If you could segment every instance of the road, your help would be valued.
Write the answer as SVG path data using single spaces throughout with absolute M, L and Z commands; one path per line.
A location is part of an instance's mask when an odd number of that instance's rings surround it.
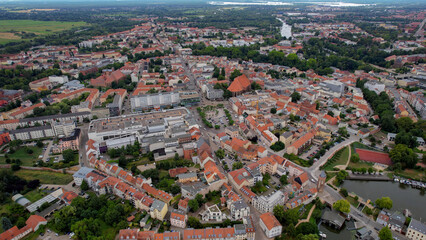
M 414 35 L 416 38 L 419 37 L 422 39 L 424 38 L 424 26 L 426 23 L 426 17 L 419 26 L 418 30 L 416 31 Z
M 45 151 L 44 152 L 43 158 L 43 162 L 47 162 L 49 159 L 48 160 L 49 156 L 53 143 L 53 141 L 48 141 L 48 146 L 47 146 Z
M 319 160 L 315 162 L 310 168 L 301 167 L 309 173 L 313 179 L 317 180 L 320 173 L 320 169 L 319 171 L 320 166 L 321 166 L 326 163 L 329 158 L 335 154 L 335 152 L 348 145 L 359 140 L 359 137 L 352 135 L 349 138 L 333 147 L 326 152 L 323 156 L 319 158 Z
M 80 157 L 79 155 L 80 162 L 80 166 L 83 167 L 89 167 L 88 158 L 87 160 L 86 151 L 86 144 L 89 139 L 88 138 L 88 131 L 89 123 L 84 123 L 83 125 L 79 127 L 81 131 L 80 138 L 79 147 L 79 151 Z

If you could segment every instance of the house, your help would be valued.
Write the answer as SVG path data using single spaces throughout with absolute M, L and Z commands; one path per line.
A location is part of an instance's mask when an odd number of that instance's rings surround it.
M 163 221 L 166 214 L 167 214 L 168 208 L 166 203 L 156 199 L 153 203 L 150 208 L 150 213 L 151 217 L 157 219 L 161 221 Z
M 238 220 L 248 216 L 250 216 L 250 208 L 244 201 L 240 200 L 238 200 L 240 201 L 232 202 L 230 206 L 231 218 L 234 220 Z
M 178 209 L 184 211 L 185 213 L 188 212 L 188 205 L 189 199 L 185 198 L 184 199 L 180 199 L 178 205 Z
M 84 179 L 85 180 L 87 175 L 95 169 L 85 167 L 81 167 L 78 171 L 73 174 L 74 181 L 77 186 L 81 186 L 81 185 Z
M 73 199 L 77 197 L 78 195 L 74 192 L 70 191 L 68 192 L 64 192 L 62 196 L 60 198 L 66 205 L 70 205 Z
M 206 208 L 205 211 L 200 213 L 201 216 L 203 221 L 209 221 L 222 222 L 226 217 L 227 216 L 223 213 L 222 212 L 217 205 L 208 206 L 206 203 L 205 208 Z
M 383 210 L 379 213 L 379 214 L 376 220 L 376 222 L 384 226 L 388 226 L 387 225 L 390 219 L 390 215 L 387 211 Z
M 345 221 L 345 218 L 341 216 L 340 215 L 339 213 L 333 210 L 332 211 L 326 210 L 323 214 L 321 218 L 322 221 L 326 224 L 336 229 L 341 229 Z
M 395 213 L 391 214 L 389 219 L 388 226 L 391 230 L 396 232 L 401 233 L 404 226 L 405 221 L 406 219 L 404 215 L 402 213 L 398 212 L 393 212 Z
M 410 223 L 407 229 L 406 235 L 405 236 L 410 239 L 413 240 L 425 240 L 426 238 L 426 224 L 419 221 L 415 219 L 411 219 Z
M 299 154 L 312 143 L 313 140 L 315 135 L 315 131 L 313 130 L 309 132 L 308 132 L 298 139 L 286 149 L 288 154 L 293 154 L 297 155 Z
M 265 233 L 268 238 L 273 238 L 280 235 L 282 232 L 282 226 L 276 218 L 271 212 L 269 212 L 262 214 L 260 217 L 260 226 Z
M 228 88 L 229 91 L 235 96 L 239 95 L 250 90 L 251 86 L 250 80 L 248 79 L 246 75 L 245 76 L 244 74 L 240 76 L 235 78 L 234 80 Z
M 19 230 L 17 226 L 15 226 L 7 230 L 0 234 L 0 239 L 3 240 L 18 240 L 23 238 L 32 232 L 34 232 L 38 230 L 41 225 L 46 225 L 48 221 L 44 218 L 40 216 L 36 215 L 31 215 L 27 220 L 25 226 L 20 229 Z
M 184 173 L 177 175 L 178 179 L 178 182 L 181 183 L 193 182 L 198 181 L 197 174 L 193 172 L 188 172 L 190 173 Z
M 172 210 L 170 218 L 171 226 L 173 226 L 181 228 L 185 228 L 186 226 L 187 216 L 185 212 L 181 210 L 178 210 L 174 209 Z

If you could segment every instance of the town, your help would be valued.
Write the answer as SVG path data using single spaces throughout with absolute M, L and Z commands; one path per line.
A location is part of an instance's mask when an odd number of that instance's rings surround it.
M 94 13 L 88 10 L 86 17 L 97 21 L 62 33 L 79 36 L 77 41 L 53 41 L 61 33 L 49 33 L 36 39 L 29 30 L 0 32 L 0 226 L 0 240 L 37 239 L 225 239 L 229 240 L 288 239 L 308 240 L 321 239 L 426 239 L 425 209 L 426 173 L 426 97 L 425 6 L 344 5 L 311 4 L 255 7 L 229 3 L 210 2 L 200 7 L 176 7 L 176 12 L 170 16 L 165 13 L 171 9 L 159 5 L 149 10 L 127 10 L 116 7 Z M 69 9 L 20 9 L 0 8 L 7 15 L 5 21 L 23 21 L 24 16 L 38 20 L 41 15 L 55 17 L 63 11 L 63 22 L 76 13 Z M 108 33 L 88 29 L 99 23 L 99 14 L 111 25 Z M 125 17 L 131 24 L 121 26 L 117 17 Z M 5 39 L 9 34 L 24 40 Z M 246 25 L 240 23 L 246 17 Z

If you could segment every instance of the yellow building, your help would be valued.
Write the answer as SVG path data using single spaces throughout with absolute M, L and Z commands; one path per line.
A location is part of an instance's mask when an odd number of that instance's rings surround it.
M 167 204 L 161 201 L 156 199 L 153 203 L 150 208 L 150 213 L 151 217 L 159 220 L 163 222 L 164 218 L 168 211 L 168 207 Z

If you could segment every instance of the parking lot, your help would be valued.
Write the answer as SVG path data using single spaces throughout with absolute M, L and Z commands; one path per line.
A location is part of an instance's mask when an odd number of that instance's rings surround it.
M 48 229 L 43 235 L 44 236 L 40 235 L 41 236 L 37 237 L 37 239 L 42 240 L 62 240 L 71 239 L 73 238 L 69 235 L 60 235 Z

